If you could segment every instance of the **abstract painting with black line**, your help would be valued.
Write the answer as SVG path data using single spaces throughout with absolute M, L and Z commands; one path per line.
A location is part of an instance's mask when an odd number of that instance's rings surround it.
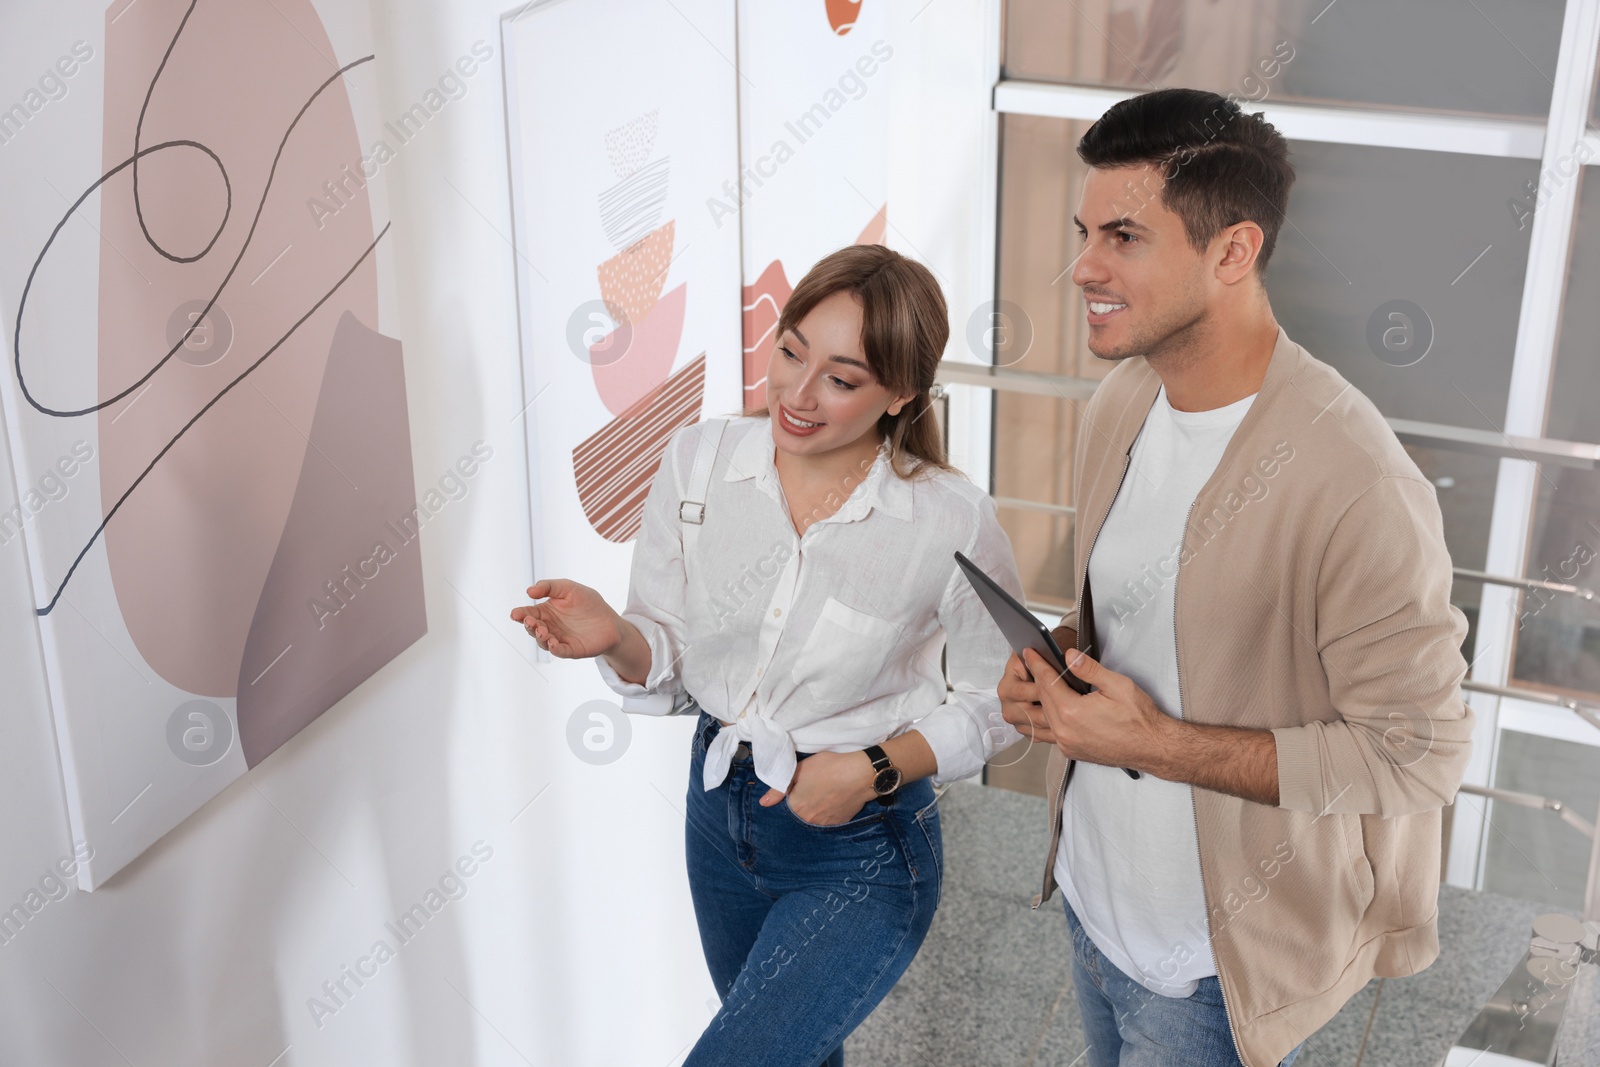
M 93 18 L 100 26 L 71 98 L 40 118 L 41 135 L 9 145 L 0 180 L 0 307 L 11 357 L 1 387 L 15 485 L 27 491 L 61 457 L 74 457 L 75 473 L 58 502 L 19 511 L 74 839 L 90 844 L 94 859 L 80 867 L 80 887 L 95 889 L 226 786 L 268 756 L 427 632 L 418 539 L 389 551 L 387 530 L 417 525 L 405 376 L 387 270 L 389 217 L 381 176 L 359 166 L 381 131 L 366 4 L 351 0 L 115 0 L 106 6 L 67 3 L 26 27 L 26 46 L 49 58 Z M 313 210 L 336 194 L 340 211 Z

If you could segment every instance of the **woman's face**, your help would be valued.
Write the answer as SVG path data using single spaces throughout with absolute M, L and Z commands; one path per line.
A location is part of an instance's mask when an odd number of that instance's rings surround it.
M 778 337 L 768 366 L 767 395 L 776 448 L 793 455 L 816 455 L 854 444 L 869 432 L 877 443 L 876 423 L 886 411 L 896 415 L 914 394 L 897 396 L 879 382 L 870 369 L 861 341 L 863 317 L 858 297 L 847 291 L 838 291 L 819 301 L 805 317 Z

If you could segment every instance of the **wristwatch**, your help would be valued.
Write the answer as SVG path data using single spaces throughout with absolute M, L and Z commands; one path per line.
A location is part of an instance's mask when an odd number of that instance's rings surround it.
M 893 766 L 881 746 L 871 745 L 863 750 L 872 762 L 876 772 L 873 787 L 880 805 L 888 806 L 894 804 L 895 794 L 902 782 L 902 772 Z

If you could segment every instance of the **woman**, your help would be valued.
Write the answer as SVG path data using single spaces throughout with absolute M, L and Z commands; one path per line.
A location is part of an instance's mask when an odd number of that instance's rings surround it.
M 844 1038 L 870 1013 L 907 967 L 929 929 L 940 892 L 942 847 L 933 786 L 972 775 L 994 751 L 1021 736 L 1000 718 L 995 690 L 1010 650 L 952 560 L 959 550 L 1021 597 L 1014 557 L 989 497 L 947 463 L 929 393 L 948 334 L 946 302 L 928 269 L 882 246 L 857 244 L 828 255 L 798 283 L 781 315 L 767 373 L 768 406 L 728 422 L 720 438 L 715 420 L 685 428 L 670 441 L 644 507 L 627 610 L 619 615 L 593 590 L 564 578 L 538 581 L 527 593 L 542 602 L 510 613 L 552 655 L 593 658 L 628 712 L 699 712 L 692 743 L 686 838 L 690 886 L 705 957 L 722 1003 L 685 1065 L 842 1065 Z M 953 691 L 948 691 L 939 665 L 944 645 Z M 700 456 L 711 476 L 693 477 Z

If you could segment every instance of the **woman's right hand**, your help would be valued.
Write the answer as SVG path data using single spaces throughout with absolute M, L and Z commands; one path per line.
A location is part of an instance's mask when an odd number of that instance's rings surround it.
M 527 588 L 528 596 L 543 602 L 512 609 L 510 618 L 520 623 L 542 648 L 561 658 L 578 659 L 604 655 L 618 646 L 623 638 L 622 619 L 595 590 L 576 582 L 564 579 L 547 579 Z

